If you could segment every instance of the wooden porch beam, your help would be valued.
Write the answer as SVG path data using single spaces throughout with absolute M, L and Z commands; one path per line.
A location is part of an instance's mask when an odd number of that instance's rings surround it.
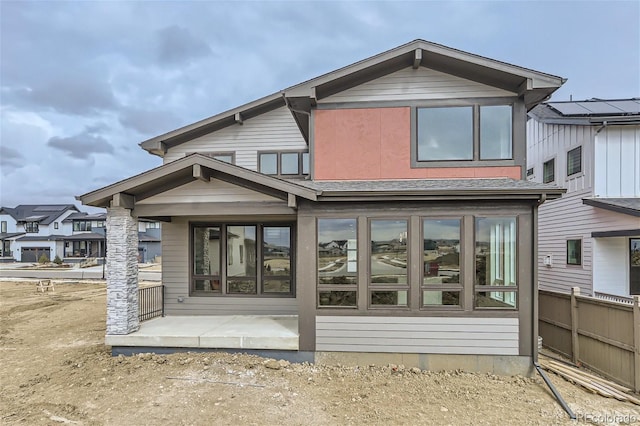
M 200 180 L 204 182 L 209 182 L 209 181 L 211 177 L 211 173 L 208 169 L 204 167 L 199 164 L 194 164 L 193 167 L 193 178 Z
M 288 207 L 295 209 L 297 209 L 297 198 L 295 195 L 295 194 L 288 193 L 288 198 L 287 203 Z
M 120 207 L 131 210 L 135 208 L 135 196 L 124 193 L 117 193 L 113 195 L 111 203 L 111 207 Z
M 422 59 L 422 49 L 418 48 L 414 50 L 414 59 L 412 68 L 414 69 L 418 69 L 421 63 Z
M 242 125 L 243 123 L 243 118 L 240 112 L 238 112 L 234 114 L 234 120 L 237 124 Z

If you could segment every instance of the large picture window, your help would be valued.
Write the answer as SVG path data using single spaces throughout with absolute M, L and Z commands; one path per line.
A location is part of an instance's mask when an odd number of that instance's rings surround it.
M 357 223 L 356 219 L 318 219 L 317 232 L 318 252 L 318 305 L 322 307 L 357 307 Z
M 462 284 L 460 262 L 461 223 L 460 219 L 423 219 L 422 258 L 422 281 L 421 285 L 422 307 L 454 306 L 461 307 Z
M 418 167 L 421 161 L 427 166 L 429 162 L 458 161 L 470 161 L 513 160 L 513 105 L 468 105 L 470 106 L 422 107 L 416 109 L 416 130 L 415 159 Z
M 370 307 L 385 306 L 408 307 L 409 285 L 407 271 L 407 243 L 408 233 L 407 220 L 383 219 L 370 220 L 370 261 L 369 268 L 370 272 L 369 299 Z
M 505 218 L 476 218 L 475 252 L 476 256 L 475 305 L 478 308 L 516 308 L 517 304 L 516 231 L 516 220 L 513 216 Z
M 291 225 L 249 224 L 217 224 L 213 225 L 192 225 L 192 291 L 197 295 L 211 294 L 226 295 L 293 295 L 294 291 L 293 271 L 292 230 Z

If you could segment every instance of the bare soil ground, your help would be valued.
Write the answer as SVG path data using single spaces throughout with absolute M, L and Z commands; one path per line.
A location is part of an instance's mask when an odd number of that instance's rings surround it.
M 438 373 L 383 366 L 352 367 L 300 364 L 271 361 L 254 356 L 217 353 L 190 353 L 167 355 L 146 354 L 130 357 L 112 357 L 103 342 L 105 331 L 105 286 L 102 282 L 57 284 L 55 293 L 36 293 L 34 282 L 1 281 L 0 286 L 0 424 L 156 425 L 161 424 L 192 425 L 202 424 L 239 425 L 427 424 L 526 425 L 572 424 L 539 378 L 505 377 L 456 371 Z M 553 382 L 583 422 L 598 424 L 625 424 L 639 421 L 640 407 L 590 394 L 552 375 Z

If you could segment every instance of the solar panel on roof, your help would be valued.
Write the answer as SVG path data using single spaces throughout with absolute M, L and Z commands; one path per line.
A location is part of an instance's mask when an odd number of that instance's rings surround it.
M 619 114 L 624 112 L 613 105 L 609 102 L 601 101 L 592 101 L 590 102 L 578 102 L 577 104 L 589 110 L 591 114 Z
M 581 106 L 576 103 L 549 103 L 548 105 L 555 109 L 565 116 L 570 115 L 587 115 L 591 112 L 589 110 Z
M 63 206 L 57 205 L 46 205 L 42 206 L 39 206 L 33 209 L 33 211 L 60 211 L 64 210 L 67 206 L 61 205 Z
M 640 101 L 634 100 L 621 100 L 619 101 L 609 101 L 609 103 L 614 105 L 626 113 L 636 114 L 640 114 Z

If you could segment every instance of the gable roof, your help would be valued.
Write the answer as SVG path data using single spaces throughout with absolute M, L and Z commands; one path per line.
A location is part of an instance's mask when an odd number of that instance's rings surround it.
M 221 161 L 196 153 L 147 171 L 140 174 L 105 187 L 77 197 L 83 204 L 99 207 L 108 207 L 113 196 L 120 193 L 134 196 L 139 201 L 199 179 L 206 180 L 212 177 L 226 181 L 286 200 L 290 194 L 312 200 L 316 200 L 316 191 L 282 179 L 266 175 L 238 166 Z
M 547 98 L 567 80 L 560 77 L 525 68 L 422 40 L 418 39 L 406 44 L 290 87 L 254 101 L 144 141 L 139 146 L 151 153 L 162 157 L 168 149 L 193 139 L 283 106 L 288 106 L 305 140 L 309 142 L 309 112 L 317 100 L 410 66 L 416 68 L 422 66 L 510 91 L 523 97 L 528 110 Z
M 541 122 L 549 124 L 600 125 L 604 123 L 613 124 L 640 124 L 640 98 L 614 99 L 609 100 L 593 98 L 588 100 L 576 101 L 548 102 L 538 105 L 529 112 L 529 116 Z
M 0 207 L 0 213 L 8 214 L 18 222 L 37 222 L 43 225 L 47 225 L 53 222 L 67 211 L 72 210 L 79 211 L 75 205 L 71 204 L 57 204 L 55 205 L 19 205 L 14 208 L 4 207 Z
M 537 200 L 559 198 L 565 190 L 551 185 L 505 178 L 493 179 L 420 179 L 365 181 L 324 181 L 286 180 L 266 175 L 199 154 L 193 154 L 108 186 L 77 197 L 84 204 L 100 207 L 107 207 L 116 194 L 126 194 L 134 197 L 136 202 L 200 179 L 207 181 L 211 178 L 215 178 L 288 201 L 290 195 L 313 201 L 389 200 L 443 200 L 470 197 L 477 199 L 526 199 Z

